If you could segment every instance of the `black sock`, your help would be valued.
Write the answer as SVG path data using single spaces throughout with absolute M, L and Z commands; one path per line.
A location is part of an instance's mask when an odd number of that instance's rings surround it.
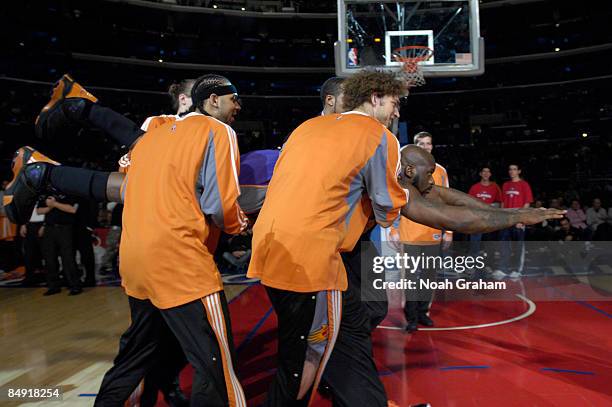
M 62 166 L 52 167 L 49 179 L 52 187 L 60 192 L 70 196 L 79 197 L 101 201 L 106 201 L 106 191 L 107 183 L 110 173 L 108 172 L 96 171 L 88 169 Z
M 144 133 L 136 123 L 111 109 L 97 104 L 92 104 L 89 111 L 88 118 L 89 122 L 95 127 L 101 129 L 122 146 L 129 147 Z

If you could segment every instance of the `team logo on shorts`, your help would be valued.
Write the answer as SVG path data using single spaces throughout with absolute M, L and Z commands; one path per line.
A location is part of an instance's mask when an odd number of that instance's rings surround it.
M 320 328 L 316 330 L 311 332 L 308 337 L 308 342 L 311 343 L 319 343 L 327 341 L 329 333 L 329 328 L 327 324 L 323 324 Z

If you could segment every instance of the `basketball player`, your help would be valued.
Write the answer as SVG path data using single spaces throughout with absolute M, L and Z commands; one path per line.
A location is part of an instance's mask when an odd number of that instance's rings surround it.
M 440 244 L 442 241 L 447 248 L 452 241 L 452 231 L 442 231 L 411 221 L 405 217 L 401 217 L 399 231 L 401 241 L 405 243 L 405 250 L 410 251 L 417 250 L 429 255 L 439 255 L 441 248 Z M 416 290 L 405 290 L 406 298 L 404 312 L 407 323 L 406 330 L 412 332 L 417 330 L 417 323 L 430 327 L 434 325 L 434 321 L 428 316 L 434 291 Z M 433 136 L 427 132 L 420 132 L 414 136 L 414 144 L 431 154 L 433 147 Z M 447 170 L 436 162 L 436 168 L 432 176 L 435 184 L 448 188 L 449 184 Z M 427 270 L 428 275 L 423 277 L 434 281 L 436 270 Z
M 124 230 L 120 248 L 122 283 L 129 297 L 132 323 L 121 339 L 119 354 L 112 369 L 105 375 L 95 405 L 115 405 L 124 401 L 154 362 L 155 351 L 159 346 L 159 333 L 167 323 L 196 371 L 191 401 L 192 405 L 229 406 L 245 406 L 246 401 L 233 369 L 233 346 L 222 282 L 206 243 L 214 225 L 233 235 L 247 225 L 236 200 L 240 192 L 237 181 L 239 153 L 234 131 L 223 122 L 203 114 L 205 107 L 214 102 L 223 107 L 225 113 L 235 111 L 235 89 L 226 78 L 208 75 L 198 79 L 192 90 L 192 97 L 196 111 L 146 133 L 134 147 L 130 155 L 129 181 L 125 185 Z
M 12 222 L 22 224 L 26 222 L 39 195 L 49 189 L 62 192 L 69 195 L 103 201 L 122 202 L 121 188 L 124 178 L 125 167 L 129 166 L 129 153 L 120 159 L 120 172 L 107 172 L 62 166 L 28 146 L 18 149 L 13 160 L 18 171 L 14 171 L 14 178 L 9 187 L 3 202 L 7 215 Z M 177 110 L 177 115 L 168 115 L 154 116 L 147 119 L 140 128 L 130 120 L 112 110 L 98 105 L 96 98 L 65 74 L 54 89 L 51 101 L 45 106 L 37 119 L 38 132 L 48 137 L 54 134 L 68 122 L 81 125 L 88 123 L 104 130 L 114 139 L 124 145 L 133 145 L 144 132 L 167 122 L 174 121 L 178 116 L 187 112 L 191 106 L 190 89 L 193 81 L 187 80 L 180 83 L 178 88 L 174 88 L 173 103 Z M 219 96 L 225 95 L 216 95 L 206 107 L 207 113 L 228 124 L 233 122 L 240 109 L 240 102 L 237 94 L 232 96 L 232 104 L 221 106 Z
M 313 390 L 317 386 L 340 330 L 340 315 L 349 324 L 359 324 L 366 314 L 359 298 L 342 298 L 341 292 L 347 289 L 347 277 L 340 253 L 352 250 L 366 225 L 367 217 L 359 219 L 361 230 L 348 240 L 346 234 L 355 208 L 361 204 L 364 192 L 378 223 L 388 227 L 399 214 L 399 210 L 406 202 L 406 193 L 397 185 L 396 174 L 399 163 L 398 141 L 385 127 L 399 114 L 399 99 L 404 86 L 389 73 L 364 72 L 345 80 L 343 84 L 345 106 L 349 112 L 318 117 L 305 122 L 294 131 L 285 144 L 275 169 L 264 204 L 254 228 L 253 251 L 248 277 L 260 278 L 268 293 L 278 318 L 279 351 L 277 372 L 270 389 L 266 405 L 273 406 L 307 405 Z M 370 354 L 366 363 L 376 376 L 375 366 Z M 365 398 L 360 405 L 378 405 Z M 316 157 L 317 167 L 311 165 Z M 352 372 L 345 371 L 347 378 Z
M 343 99 L 342 84 L 345 79 L 338 77 L 331 77 L 325 81 L 321 87 L 320 96 L 323 108 L 321 115 L 326 115 L 336 113 L 344 113 L 343 104 Z

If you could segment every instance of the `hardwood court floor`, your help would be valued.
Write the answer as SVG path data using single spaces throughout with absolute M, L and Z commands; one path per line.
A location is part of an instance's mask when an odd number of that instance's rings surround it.
M 44 288 L 0 288 L 0 386 L 25 387 L 62 386 L 64 393 L 63 402 L 29 403 L 28 406 L 43 404 L 53 406 L 61 405 L 86 406 L 93 404 L 93 397 L 83 396 L 96 394 L 103 376 L 110 367 L 118 349 L 118 338 L 129 325 L 129 312 L 127 298 L 120 287 L 97 287 L 88 289 L 80 296 L 68 296 L 66 289 L 60 294 L 43 298 Z M 244 290 L 245 286 L 233 285 L 226 288 L 228 301 Z M 21 403 L 0 401 L 0 405 L 17 406 Z

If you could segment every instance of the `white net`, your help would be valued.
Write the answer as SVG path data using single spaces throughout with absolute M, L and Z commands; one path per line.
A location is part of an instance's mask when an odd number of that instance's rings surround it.
M 398 73 L 398 77 L 406 83 L 409 88 L 412 87 L 422 86 L 426 83 L 423 72 L 418 63 L 429 60 L 433 56 L 433 52 L 430 48 L 424 47 L 410 46 L 396 49 L 393 53 L 393 56 L 395 60 L 402 63 L 401 69 Z

